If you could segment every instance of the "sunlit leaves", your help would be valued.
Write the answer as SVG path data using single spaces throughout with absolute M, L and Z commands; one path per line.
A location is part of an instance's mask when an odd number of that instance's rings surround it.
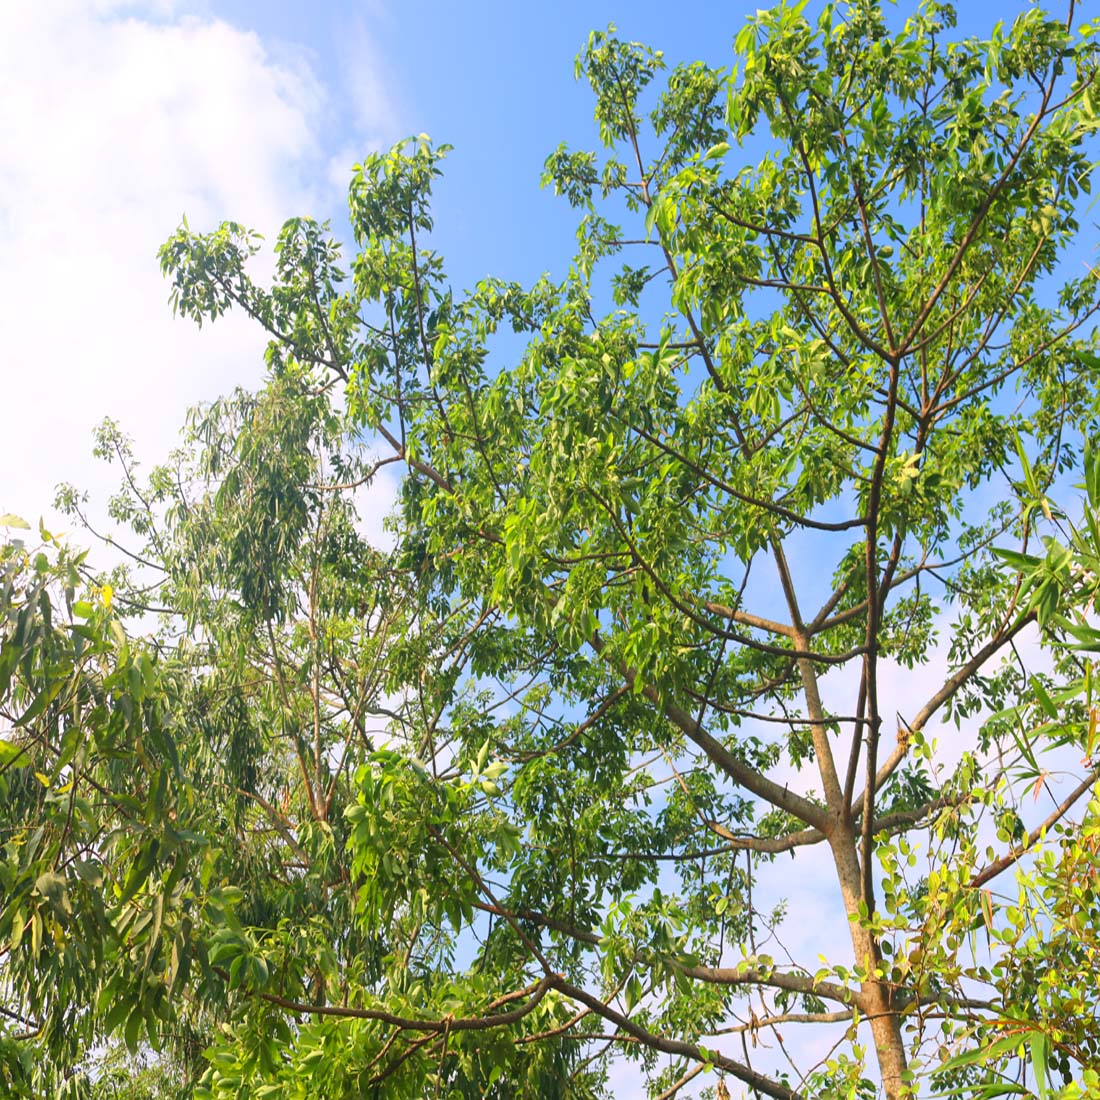
M 1040 1094 L 1094 1061 L 1088 1016 L 1093 808 L 1080 832 L 1031 824 L 1053 751 L 1095 754 L 1098 738 L 1091 684 L 1100 466 L 1086 449 L 1083 520 L 1049 499 L 1097 427 L 1096 278 L 1063 270 L 1064 251 L 1079 235 L 1094 159 L 1096 41 L 1034 5 L 983 41 L 956 41 L 951 6 L 928 2 L 907 15 L 861 0 L 844 5 L 780 3 L 737 32 L 728 69 L 681 65 L 660 89 L 661 54 L 605 31 L 592 34 L 576 67 L 592 87 L 600 152 L 559 145 L 543 178 L 580 212 L 575 259 L 565 276 L 525 287 L 499 277 L 456 292 L 433 245 L 432 197 L 447 149 L 420 135 L 356 166 L 348 203 L 356 249 L 344 268 L 328 226 L 296 217 L 279 233 L 270 288 L 247 272 L 258 239 L 237 224 L 173 235 L 160 254 L 177 311 L 199 320 L 239 307 L 267 332 L 269 379 L 259 394 L 236 393 L 193 414 L 184 448 L 142 482 L 121 429 L 105 424 L 96 445 L 126 479 L 110 514 L 140 540 L 129 567 L 98 577 L 43 535 L 43 550 L 10 543 L 0 678 L 13 729 L 0 742 L 0 778 L 13 806 L 1 870 L 18 987 L 61 1060 L 98 1032 L 154 1047 L 186 1023 L 203 1036 L 198 1097 L 599 1094 L 608 1081 L 591 1043 L 606 1028 L 666 1095 L 677 1071 L 722 1067 L 753 1089 L 787 1097 L 794 1078 L 759 1081 L 742 1058 L 765 1024 L 750 1010 L 851 1029 L 800 1091 L 858 1098 L 874 1093 L 872 1056 L 892 1098 L 915 1076 L 933 1088 L 1020 1093 L 1025 1063 Z M 756 893 L 760 863 L 807 847 L 834 871 L 852 958 L 782 963 L 754 942 L 783 935 L 784 903 Z M 358 494 L 387 466 L 402 469 L 391 554 L 365 537 Z M 1020 667 L 1033 619 L 1054 645 L 1049 673 Z M 118 619 L 161 615 L 151 647 Z M 958 728 L 941 753 L 933 742 L 941 720 Z M 49 1012 L 52 981 L 74 1007 Z M 80 518 L 85 500 L 67 488 L 61 503 Z

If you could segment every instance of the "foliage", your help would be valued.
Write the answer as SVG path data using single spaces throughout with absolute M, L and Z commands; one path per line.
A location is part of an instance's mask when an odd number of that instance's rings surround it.
M 41 551 L 18 538 L 5 547 L 0 699 L 12 732 L 4 739 L 0 941 L 14 1019 L 1 1033 L 10 1092 L 87 1087 L 67 1072 L 105 1035 L 174 1051 L 194 1097 L 609 1096 L 622 1059 L 662 1098 L 708 1080 L 769 1096 L 1096 1095 L 1096 836 L 1093 606 L 1100 550 L 1097 420 L 1096 278 L 1065 270 L 1090 186 L 1097 113 L 1095 28 L 1030 7 L 984 42 L 954 40 L 952 7 L 931 1 L 894 23 L 874 0 L 852 0 L 808 21 L 802 3 L 760 12 L 737 37 L 730 71 L 683 65 L 656 94 L 661 54 L 596 32 L 577 62 L 593 91 L 602 152 L 556 150 L 545 179 L 580 212 L 577 255 L 566 277 L 525 287 L 494 279 L 458 295 L 432 245 L 431 192 L 447 149 L 419 137 L 356 167 L 348 201 L 357 250 L 346 274 L 326 226 L 300 218 L 283 226 L 269 290 L 247 273 L 259 240 L 235 222 L 203 235 L 182 226 L 160 252 L 177 311 L 200 322 L 241 308 L 270 334 L 268 385 L 196 413 L 183 449 L 143 480 L 120 430 L 106 424 L 97 445 L 125 474 L 111 516 L 136 536 L 128 566 L 99 577 L 43 531 Z M 782 898 L 760 893 L 769 863 L 794 857 L 832 875 L 843 958 L 788 957 Z M 365 538 L 356 495 L 390 464 L 403 469 L 391 551 Z M 1082 463 L 1086 472 L 1082 524 L 1048 499 Z M 804 1053 L 820 1030 L 834 1052 L 796 1068 L 777 1055 Z M 1033 673 L 1020 652 L 1039 627 L 1051 648 Z M 1043 820 L 1034 805 L 1064 772 L 1076 773 Z

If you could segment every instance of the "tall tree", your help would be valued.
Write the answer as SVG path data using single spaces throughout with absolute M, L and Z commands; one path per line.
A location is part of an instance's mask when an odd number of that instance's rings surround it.
M 175 774 L 199 852 L 184 891 L 196 916 L 175 935 L 201 964 L 185 996 L 212 1033 L 201 1096 L 600 1095 L 615 1056 L 634 1060 L 654 1096 L 671 1097 L 711 1068 L 751 1094 L 785 1098 L 942 1090 L 1049 1095 L 1057 1066 L 1067 1097 L 1098 1092 L 1092 931 L 1099 803 L 1055 842 L 1056 830 L 1095 785 L 1091 665 L 1063 646 L 1036 676 L 1020 655 L 1032 625 L 1095 649 L 1083 612 L 1095 592 L 1098 528 L 1076 532 L 1047 498 L 1097 429 L 1096 278 L 1066 269 L 1091 179 L 1097 111 L 1095 27 L 1030 6 L 984 41 L 954 41 L 952 7 L 928 2 L 894 26 L 875 0 L 853 0 L 809 21 L 800 3 L 759 13 L 737 37 L 730 71 L 683 65 L 655 95 L 661 54 L 596 32 L 577 62 L 593 90 L 603 154 L 557 149 L 545 176 L 581 213 L 576 260 L 566 278 L 525 287 L 493 279 L 456 295 L 431 244 L 430 192 L 447 149 L 418 138 L 357 167 L 348 202 L 357 245 L 348 287 L 326 227 L 298 218 L 282 230 L 275 285 L 261 289 L 246 272 L 257 241 L 236 223 L 202 235 L 182 228 L 161 250 L 178 311 L 201 321 L 242 308 L 271 333 L 269 389 L 204 419 L 195 493 L 162 470 L 118 502 L 167 576 L 155 597 L 187 630 L 169 657 L 178 673 L 171 719 L 204 760 L 229 730 L 247 739 L 204 773 L 186 757 Z M 761 896 L 760 866 L 794 853 L 830 869 L 849 948 L 840 959 L 784 958 L 781 898 Z M 388 556 L 366 548 L 339 495 L 389 460 L 404 465 L 396 549 Z M 142 943 L 133 914 L 167 894 L 116 889 L 108 920 L 122 944 Z M 925 696 L 904 714 L 885 696 L 883 668 L 900 669 Z M 793 1068 L 772 1055 L 806 1053 L 817 1030 L 839 1045 L 817 1064 Z M 1053 776 L 1087 756 L 1047 809 L 1032 807 Z M 388 719 L 383 736 L 361 737 L 353 719 L 363 706 Z M 367 434 L 387 450 L 381 461 L 345 456 Z M 1085 460 L 1090 523 L 1100 502 L 1097 462 Z M 931 655 L 946 654 L 947 673 L 931 683 Z M 119 581 L 119 598 L 143 603 L 138 587 Z

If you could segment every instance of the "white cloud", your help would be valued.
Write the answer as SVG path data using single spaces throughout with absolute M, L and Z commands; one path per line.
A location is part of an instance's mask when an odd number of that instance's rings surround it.
M 48 516 L 55 483 L 68 479 L 104 498 L 118 473 L 89 462 L 92 427 L 108 413 L 135 437 L 141 457 L 154 462 L 171 449 L 188 405 L 260 379 L 263 335 L 243 317 L 229 317 L 199 331 L 189 322 L 172 318 L 155 251 L 185 214 L 196 229 L 233 217 L 271 236 L 288 215 L 325 214 L 338 206 L 339 194 L 325 178 L 329 154 L 318 141 L 327 93 L 304 60 L 281 48 L 276 58 L 257 34 L 212 18 L 175 13 L 180 4 L 102 0 L 92 5 L 75 2 L 16 3 L 0 6 L 0 280 L 0 319 L 4 333 L 0 377 L 0 511 Z
M 344 29 L 340 54 L 341 78 L 349 108 L 359 133 L 369 141 L 377 142 L 392 131 L 392 126 L 385 125 L 396 114 L 390 94 L 385 64 L 374 43 L 363 16 L 371 13 L 366 12 Z M 377 8 L 373 14 L 376 20 L 385 18 L 382 10 Z
M 399 123 L 400 112 L 391 94 L 392 76 L 383 55 L 375 45 L 376 36 L 371 29 L 389 23 L 392 15 L 380 0 L 365 0 L 354 16 L 341 23 L 336 60 L 341 106 L 351 124 L 352 132 L 328 160 L 327 177 L 330 184 L 341 189 L 346 188 L 354 164 L 361 162 L 367 154 L 387 149 L 404 134 Z

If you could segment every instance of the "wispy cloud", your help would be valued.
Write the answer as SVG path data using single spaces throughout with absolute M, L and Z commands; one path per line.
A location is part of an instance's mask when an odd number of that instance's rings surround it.
M 342 21 L 336 55 L 336 81 L 345 131 L 344 140 L 328 161 L 328 180 L 335 186 L 346 187 L 352 165 L 361 161 L 366 154 L 387 148 L 405 134 L 400 120 L 403 113 L 393 91 L 396 82 L 384 52 L 379 46 L 377 30 L 390 24 L 392 17 L 382 0 L 369 0 L 357 9 L 354 17 L 340 16 Z
M 202 331 L 171 317 L 155 251 L 185 213 L 194 227 L 209 227 L 230 216 L 272 236 L 287 215 L 338 210 L 341 193 L 326 179 L 330 153 L 316 139 L 330 94 L 308 61 L 269 50 L 260 35 L 169 2 L 100 2 L 94 3 L 11 4 L 0 8 L 0 247 L 0 316 L 5 334 L 0 372 L 0 512 L 46 515 L 56 482 L 69 479 L 103 495 L 116 473 L 90 465 L 91 428 L 107 413 L 121 421 L 147 459 L 159 459 L 173 445 L 187 405 L 260 379 L 263 336 L 243 318 L 232 317 Z M 385 110 L 381 93 L 370 102 Z

